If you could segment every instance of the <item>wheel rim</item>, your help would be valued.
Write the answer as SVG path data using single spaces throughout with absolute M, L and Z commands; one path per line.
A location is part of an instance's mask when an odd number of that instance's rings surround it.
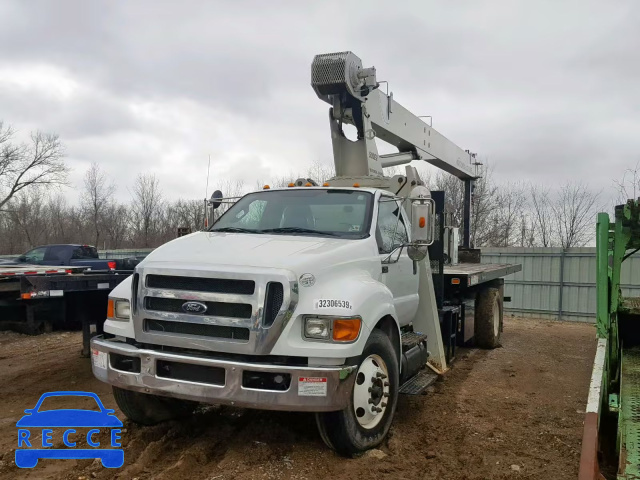
M 380 356 L 375 354 L 367 357 L 361 364 L 357 372 L 353 395 L 354 411 L 359 424 L 364 428 L 371 429 L 377 426 L 385 415 L 390 394 L 390 385 L 387 365 Z
M 493 322 L 494 336 L 497 338 L 499 334 L 500 322 L 500 309 L 498 304 L 497 301 L 494 305 L 493 314 Z

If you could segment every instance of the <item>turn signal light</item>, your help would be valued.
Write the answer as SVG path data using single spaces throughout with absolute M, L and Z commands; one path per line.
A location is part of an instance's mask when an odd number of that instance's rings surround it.
M 327 182 L 324 182 L 323 185 L 323 187 L 327 187 L 331 185 Z
M 361 186 L 360 185 L 359 183 L 355 183 L 354 182 L 353 187 L 357 188 Z
M 290 183 L 289 182 L 288 187 L 295 187 L 295 184 L 294 183 Z
M 309 182 L 308 181 L 305 185 L 305 187 L 310 187 L 313 185 Z
M 424 228 L 426 223 L 425 217 L 420 217 L 419 220 L 419 226 L 420 228 Z
M 264 190 L 270 189 L 270 186 L 268 185 L 264 185 L 263 187 L 263 191 Z
M 108 300 L 107 317 L 110 318 L 115 318 L 115 311 L 114 304 L 114 300 L 110 299 Z
M 359 334 L 361 325 L 361 319 L 335 319 L 333 323 L 333 340 L 347 342 L 356 340 Z

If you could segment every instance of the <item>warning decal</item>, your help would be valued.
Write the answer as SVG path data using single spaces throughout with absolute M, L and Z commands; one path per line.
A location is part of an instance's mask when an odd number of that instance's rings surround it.
M 323 397 L 327 395 L 327 377 L 299 377 L 298 382 L 298 396 L 321 396 Z

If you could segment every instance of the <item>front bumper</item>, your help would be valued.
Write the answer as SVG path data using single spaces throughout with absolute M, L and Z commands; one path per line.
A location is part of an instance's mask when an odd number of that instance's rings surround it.
M 91 338 L 92 360 L 93 373 L 99 380 L 124 389 L 206 403 L 232 405 L 242 407 L 269 410 L 298 411 L 310 411 L 314 412 L 342 410 L 347 407 L 355 379 L 357 366 L 323 367 L 310 367 L 275 365 L 239 362 L 142 349 L 119 341 L 104 339 L 101 335 Z M 224 369 L 224 384 L 213 384 L 162 377 L 157 375 L 157 361 L 171 362 L 175 364 L 214 367 Z M 269 390 L 243 387 L 243 371 L 271 374 L 283 374 L 292 376 L 288 390 Z M 114 368 L 111 354 L 140 358 L 140 372 L 130 372 Z M 326 379 L 326 389 L 307 389 L 308 383 L 300 380 L 309 379 Z M 102 368 L 93 359 L 100 351 L 107 354 L 106 368 Z

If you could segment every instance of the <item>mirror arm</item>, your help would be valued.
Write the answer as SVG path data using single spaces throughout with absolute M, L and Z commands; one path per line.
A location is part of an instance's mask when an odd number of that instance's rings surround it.
M 404 248 L 410 244 L 401 244 L 396 246 L 395 246 L 393 250 L 383 259 L 381 263 L 384 264 L 389 264 L 396 263 L 398 262 L 403 249 Z M 396 251 L 398 251 L 398 254 L 395 260 L 390 260 Z

